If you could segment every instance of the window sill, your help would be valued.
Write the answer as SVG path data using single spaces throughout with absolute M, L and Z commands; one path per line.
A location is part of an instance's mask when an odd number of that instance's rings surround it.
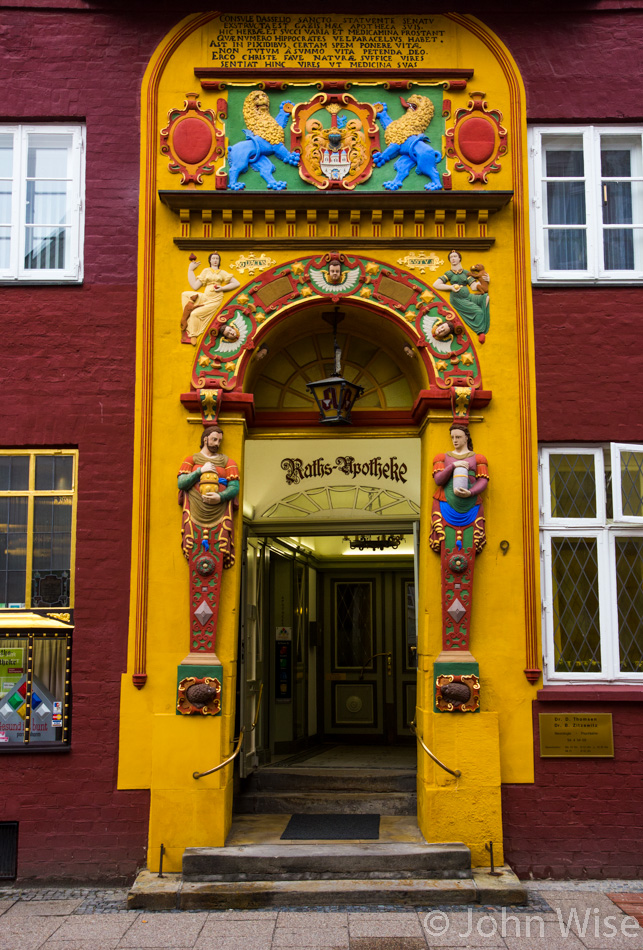
M 624 287 L 632 287 L 636 286 L 640 287 L 643 282 L 643 278 L 633 278 L 629 279 L 589 278 L 568 279 L 562 278 L 532 278 L 532 288 L 559 287 Z
M 14 278 L 0 278 L 0 286 L 6 287 L 39 286 L 83 286 L 83 278 L 52 278 L 34 279 L 22 278 L 18 279 Z
M 14 754 L 23 754 L 66 753 L 71 752 L 71 745 L 62 745 L 58 744 L 54 745 L 49 745 L 41 744 L 30 746 L 11 747 L 11 744 L 4 744 L 0 746 L 0 755 Z
M 588 684 L 576 685 L 570 684 L 562 685 L 547 685 L 537 692 L 537 702 L 643 702 L 643 685 L 627 684 Z

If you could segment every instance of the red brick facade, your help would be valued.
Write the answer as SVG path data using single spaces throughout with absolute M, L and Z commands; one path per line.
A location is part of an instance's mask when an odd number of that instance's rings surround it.
M 116 791 L 120 675 L 125 668 L 129 601 L 138 205 L 140 90 L 143 72 L 163 34 L 191 8 L 160 10 L 135 2 L 133 14 L 122 7 L 89 8 L 82 0 L 69 0 L 53 8 L 6 5 L 2 12 L 0 74 L 6 122 L 84 120 L 87 126 L 85 276 L 82 286 L 24 286 L 2 287 L 5 348 L 0 396 L 4 408 L 2 447 L 78 447 L 80 456 L 73 667 L 73 740 L 71 752 L 3 755 L 3 820 L 20 820 L 19 879 L 128 880 L 145 860 L 148 813 L 147 791 Z M 574 709 L 614 712 L 615 760 L 541 760 L 536 752 L 536 784 L 505 786 L 503 796 L 507 858 L 521 875 L 641 876 L 643 721 L 639 702 L 574 704 Z M 643 441 L 643 350 L 640 288 L 536 289 L 534 296 L 539 438 L 544 441 Z M 512 51 L 525 82 L 532 121 L 640 121 L 640 57 L 643 44 L 642 4 L 602 0 L 586 11 L 516 15 L 514 4 L 496 5 L 485 19 Z M 557 710 L 555 703 L 535 703 L 536 712 Z M 373 12 L 353 6 L 342 12 Z
M 535 780 L 534 785 L 504 785 L 502 790 L 505 857 L 519 876 L 541 878 L 635 878 L 643 876 L 643 813 L 640 806 L 643 799 L 643 731 L 641 720 L 643 688 L 617 689 L 624 701 L 534 702 Z M 612 713 L 615 758 L 540 759 L 538 714 L 559 712 Z M 573 694 L 573 689 L 558 687 L 555 691 Z M 591 690 L 581 690 L 579 696 L 590 696 Z M 600 692 L 603 696 L 615 687 L 607 687 Z
M 118 16 L 70 8 L 69 12 L 3 9 L 0 67 L 6 121 L 85 119 L 87 124 L 85 276 L 83 286 L 11 286 L 2 288 L 5 346 L 2 379 L 2 447 L 78 447 L 79 456 L 75 631 L 72 661 L 72 750 L 55 754 L 3 754 L 3 821 L 19 820 L 18 870 L 20 879 L 129 880 L 144 861 L 148 821 L 148 791 L 116 791 L 120 678 L 126 664 L 129 593 L 137 257 L 139 104 L 142 73 L 165 27 L 151 21 L 129 22 Z

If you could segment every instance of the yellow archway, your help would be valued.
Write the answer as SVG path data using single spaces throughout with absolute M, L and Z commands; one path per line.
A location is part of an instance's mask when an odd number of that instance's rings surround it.
M 537 595 L 533 336 L 529 298 L 526 211 L 526 120 L 524 90 L 515 63 L 495 35 L 474 18 L 450 14 L 438 18 L 444 41 L 421 53 L 412 67 L 396 59 L 394 75 L 379 67 L 369 81 L 407 83 L 438 89 L 453 122 L 459 110 L 467 111 L 471 89 L 483 88 L 485 97 L 504 118 L 510 149 L 486 185 L 481 179 L 470 182 L 454 158 L 447 159 L 451 188 L 432 193 L 342 194 L 337 206 L 332 195 L 293 190 L 258 194 L 226 191 L 218 154 L 213 151 L 212 175 L 181 185 L 161 150 L 160 132 L 200 82 L 204 109 L 209 108 L 219 123 L 217 146 L 226 151 L 221 119 L 236 66 L 215 59 L 220 77 L 210 75 L 217 52 L 230 26 L 211 12 L 183 19 L 158 46 L 142 82 L 140 278 L 136 370 L 137 374 L 130 640 L 127 674 L 123 676 L 119 788 L 150 788 L 149 866 L 157 869 L 161 842 L 165 845 L 168 870 L 179 870 L 185 846 L 223 845 L 232 818 L 232 768 L 195 783 L 193 772 L 220 762 L 232 749 L 241 567 L 225 575 L 216 650 L 224 666 L 223 714 L 216 719 L 176 716 L 176 666 L 186 651 L 187 582 L 180 550 L 176 475 L 180 459 L 195 449 L 204 416 L 200 413 L 201 392 L 216 407 L 225 430 L 225 451 L 242 466 L 253 389 L 260 388 L 277 350 L 284 352 L 289 319 L 296 328 L 303 303 L 323 309 L 336 302 L 293 297 L 283 308 L 284 322 L 280 330 L 280 307 L 264 296 L 265 324 L 255 327 L 251 347 L 231 356 L 224 386 L 195 385 L 193 347 L 181 346 L 177 323 L 189 252 L 203 255 L 218 247 L 230 269 L 234 264 L 242 286 L 239 293 L 259 280 L 247 268 L 262 255 L 271 258 L 259 273 L 292 266 L 303 257 L 318 259 L 334 247 L 357 259 L 416 276 L 420 273 L 399 260 L 437 249 L 443 258 L 454 243 L 468 256 L 468 264 L 482 260 L 491 275 L 494 322 L 482 349 L 477 344 L 472 358 L 493 402 L 473 400 L 477 443 L 490 459 L 492 477 L 488 503 L 489 547 L 477 569 L 477 585 L 486 589 L 476 619 L 476 655 L 485 674 L 482 713 L 466 716 L 436 715 L 433 696 L 433 661 L 440 647 L 429 619 L 440 611 L 440 564 L 428 551 L 428 518 L 422 517 L 420 588 L 418 731 L 439 756 L 464 773 L 457 785 L 424 758 L 419 770 L 419 825 L 432 840 L 466 840 L 477 864 L 485 863 L 484 842 L 492 838 L 498 850 L 502 836 L 499 783 L 533 781 L 532 748 L 523 739 L 531 733 L 530 686 L 522 669 L 537 667 Z M 421 345 L 423 312 L 406 301 L 355 303 L 355 338 L 368 341 L 376 309 L 392 325 L 376 335 L 378 343 L 398 348 L 405 333 L 419 353 L 410 358 L 397 351 L 395 361 L 411 393 L 430 393 L 405 423 L 422 441 L 422 513 L 429 511 L 433 489 L 431 458 L 445 448 L 445 432 L 453 410 L 449 393 L 443 391 L 431 402 L 431 387 L 453 370 L 452 353 L 432 359 Z M 254 86 L 286 81 L 256 52 L 243 82 Z M 268 340 L 269 363 L 256 367 L 256 345 Z M 235 36 L 235 53 L 249 55 L 245 33 Z M 497 558 L 500 539 L 510 541 L 510 557 Z M 338 63 L 334 76 L 355 68 L 350 58 Z M 471 363 L 458 364 L 469 380 Z

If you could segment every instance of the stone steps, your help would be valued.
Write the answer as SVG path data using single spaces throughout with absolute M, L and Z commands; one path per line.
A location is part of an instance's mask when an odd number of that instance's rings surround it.
M 349 814 L 362 813 L 386 815 L 410 816 L 417 814 L 417 797 L 415 792 L 384 792 L 380 791 L 369 793 L 358 791 L 348 792 L 329 789 L 312 790 L 296 792 L 280 791 L 260 791 L 240 794 L 235 800 L 234 811 L 238 815 L 257 814 L 336 813 Z
M 290 843 L 228 846 L 221 848 L 188 848 L 183 854 L 183 880 L 187 882 L 242 881 L 387 880 L 416 879 L 465 879 L 471 877 L 471 851 L 462 843 L 428 844 L 424 842 L 367 842 L 333 843 L 305 842 L 294 844 Z
M 149 871 L 140 872 L 128 895 L 128 908 L 150 910 L 205 910 L 280 907 L 312 907 L 378 905 L 386 907 L 485 904 L 504 906 L 527 903 L 526 889 L 507 866 L 498 869 L 502 872 L 501 877 L 490 877 L 487 869 L 473 869 L 471 879 L 445 879 L 363 880 L 205 882 L 183 881 L 180 874 L 167 874 L 162 878 Z
M 244 782 L 242 792 L 235 797 L 234 810 L 236 814 L 361 813 L 404 816 L 417 814 L 416 769 L 372 769 L 270 768 L 258 769 Z
M 417 782 L 417 774 L 415 769 L 372 769 L 344 768 L 338 769 L 264 767 L 253 772 L 244 782 L 244 792 L 286 791 L 300 791 L 309 790 L 366 791 L 415 792 Z

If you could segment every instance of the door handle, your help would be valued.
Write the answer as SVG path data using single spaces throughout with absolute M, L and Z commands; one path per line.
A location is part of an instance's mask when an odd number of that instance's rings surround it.
M 371 661 L 377 657 L 382 656 L 387 656 L 387 675 L 392 676 L 392 652 L 382 652 L 374 654 L 366 660 L 360 672 L 358 679 L 363 681 L 365 669 Z

